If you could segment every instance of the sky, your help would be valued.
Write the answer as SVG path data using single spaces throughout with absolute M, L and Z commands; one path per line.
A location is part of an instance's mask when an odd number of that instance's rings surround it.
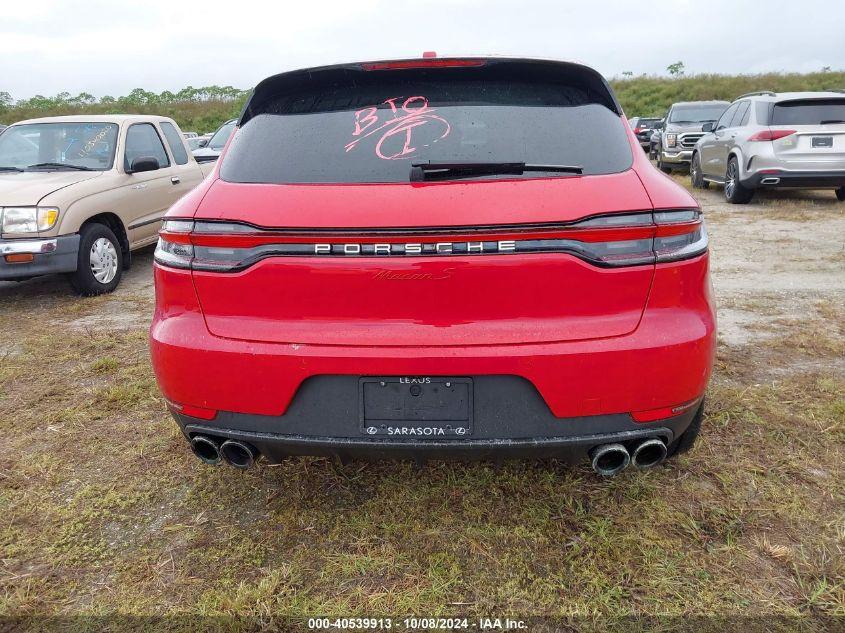
M 585 62 L 609 77 L 627 72 L 665 75 L 668 64 L 683 60 L 687 73 L 753 73 L 769 71 L 820 71 L 825 66 L 845 70 L 845 3 L 841 0 L 759 1 L 743 0 L 665 0 L 661 2 L 604 0 L 411 0 L 313 0 L 309 2 L 223 2 L 216 0 L 111 0 L 15 2 L 0 0 L 0 89 L 19 99 L 62 92 L 120 96 L 138 87 L 157 92 L 216 84 L 248 89 L 267 76 L 290 69 L 332 63 L 420 56 L 423 51 L 436 51 L 438 55 L 493 54 L 558 58 Z

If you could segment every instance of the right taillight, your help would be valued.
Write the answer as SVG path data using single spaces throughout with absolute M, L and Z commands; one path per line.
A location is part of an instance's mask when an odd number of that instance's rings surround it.
M 773 141 L 796 133 L 796 130 L 782 129 L 765 129 L 754 134 L 747 139 L 750 141 Z
M 583 258 L 602 266 L 619 266 L 676 261 L 694 257 L 705 252 L 708 246 L 708 237 L 699 209 L 656 210 L 652 214 L 609 215 L 580 222 L 574 226 L 580 229 L 602 228 L 606 233 L 606 238 L 601 235 L 580 242 Z M 638 229 L 647 218 L 651 231 L 646 239 L 623 239 Z
M 677 261 L 697 256 L 705 252 L 708 247 L 708 237 L 705 225 L 700 217 L 700 211 L 696 209 L 688 210 L 655 211 L 654 216 L 655 224 L 657 225 L 653 248 L 656 261 L 661 262 Z
M 526 227 L 495 227 L 469 237 L 463 233 L 456 234 L 445 229 L 435 235 L 429 228 L 421 235 L 410 230 L 408 235 L 375 235 L 364 232 L 345 233 L 334 236 L 311 236 L 301 230 L 293 233 L 222 221 L 169 219 L 164 222 L 155 254 L 155 261 L 164 266 L 210 272 L 228 273 L 243 270 L 266 258 L 277 257 L 352 258 L 483 256 L 492 255 L 566 253 L 600 267 L 622 267 L 674 261 L 695 257 L 707 251 L 708 239 L 699 209 L 693 208 L 597 216 L 562 226 Z

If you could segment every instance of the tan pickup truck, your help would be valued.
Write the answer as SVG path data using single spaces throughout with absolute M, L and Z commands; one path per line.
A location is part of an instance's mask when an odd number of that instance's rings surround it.
M 123 271 L 130 264 L 130 251 L 155 243 L 162 215 L 179 198 L 196 186 L 213 166 L 201 166 L 187 149 L 181 132 L 173 119 L 157 116 L 132 115 L 50 117 L 19 122 L 0 133 L 0 280 L 19 280 L 50 273 L 67 273 L 73 288 L 83 296 L 110 292 L 118 285 Z

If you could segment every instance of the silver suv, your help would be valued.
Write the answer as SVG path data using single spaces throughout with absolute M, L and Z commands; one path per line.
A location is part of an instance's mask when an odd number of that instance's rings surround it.
M 840 201 L 845 200 L 845 91 L 776 93 L 767 91 L 742 95 L 733 102 L 716 123 L 704 126 L 705 133 L 694 146 L 690 171 L 692 186 L 705 189 L 711 183 L 724 184 L 725 197 L 730 203 L 743 204 L 749 202 L 757 188 L 789 187 L 832 188 Z
M 685 168 L 690 165 L 693 149 L 698 140 L 703 134 L 703 126 L 708 123 L 713 123 L 718 119 L 729 105 L 728 101 L 699 101 L 695 102 L 679 102 L 672 105 L 666 115 L 657 150 L 657 165 L 665 173 L 671 173 L 674 168 Z

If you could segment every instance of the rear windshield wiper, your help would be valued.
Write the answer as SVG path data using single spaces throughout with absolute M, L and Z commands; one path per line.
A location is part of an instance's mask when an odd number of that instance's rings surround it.
M 828 119 L 830 120 L 824 120 L 820 121 L 820 125 L 845 123 L 845 120 L 837 119 Z
M 27 169 L 39 168 L 44 167 L 52 167 L 86 171 L 94 171 L 94 169 L 90 167 L 72 164 L 68 163 L 54 162 L 44 162 L 40 163 L 34 164 L 27 166 Z
M 23 172 L 24 170 L 18 167 L 12 166 L 0 166 L 0 171 L 8 171 Z
M 575 165 L 533 164 L 520 162 L 435 163 L 429 162 L 427 163 L 411 163 L 410 181 L 417 182 L 428 180 L 467 178 L 486 175 L 521 175 L 527 172 L 546 172 L 579 174 L 583 173 L 583 167 Z

